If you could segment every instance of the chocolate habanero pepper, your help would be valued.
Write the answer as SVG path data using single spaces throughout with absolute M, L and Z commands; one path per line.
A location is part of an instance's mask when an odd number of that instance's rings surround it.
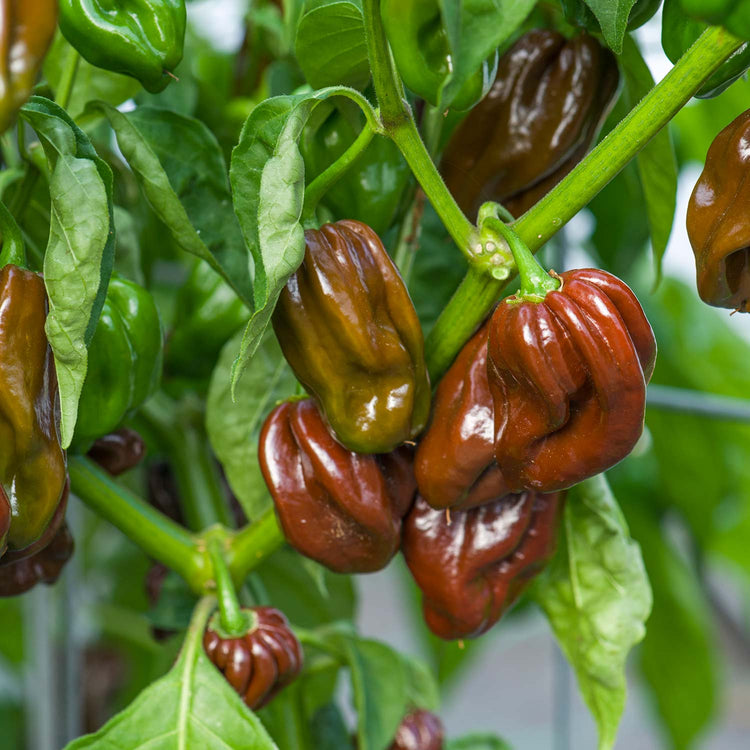
M 137 432 L 129 428 L 122 428 L 96 440 L 88 452 L 88 456 L 113 476 L 117 476 L 135 467 L 143 458 L 146 450 L 144 441 Z
M 28 98 L 35 84 L 45 56 L 54 36 L 57 23 L 57 0 L 0 0 L 0 134 L 9 127 L 15 114 Z
M 443 750 L 444 744 L 444 730 L 442 722 L 438 716 L 424 709 L 416 709 L 407 714 L 399 726 L 394 741 L 388 750 Z
M 569 40 L 557 32 L 549 30 L 533 30 L 521 37 L 501 59 L 495 81 L 489 93 L 467 116 L 452 135 L 441 162 L 441 171 L 448 187 L 467 216 L 474 217 L 482 203 L 489 200 L 500 202 L 515 216 L 520 215 L 549 191 L 581 160 L 595 139 L 614 100 L 618 88 L 619 74 L 615 56 L 586 33 Z
M 687 215 L 687 230 L 696 261 L 698 291 L 702 300 L 711 305 L 747 312 L 750 298 L 750 218 L 747 208 L 750 197 L 750 182 L 747 178 L 750 167 L 750 109 L 739 116 L 716 136 L 708 151 L 703 171 L 696 184 L 688 204 Z
M 520 594 L 532 577 L 542 569 L 554 553 L 564 493 L 541 494 L 528 491 L 520 494 L 511 494 L 487 504 L 464 511 L 452 511 L 449 518 L 445 511 L 433 509 L 420 496 L 404 522 L 402 549 L 406 562 L 423 595 L 423 612 L 426 623 L 434 634 L 447 640 L 479 636 L 494 625 Z
M 251 710 L 256 710 L 269 702 L 277 692 L 294 680 L 302 669 L 303 657 L 301 645 L 291 630 L 287 619 L 279 610 L 269 607 L 253 607 L 242 610 L 251 617 L 252 623 L 248 631 L 240 637 L 230 637 L 223 635 L 216 614 L 210 621 L 204 634 L 203 644 L 208 657 L 221 672 Z
M 434 508 L 469 508 L 501 497 L 510 491 L 494 459 L 494 408 L 487 377 L 487 343 L 489 322 L 486 322 L 462 349 L 440 382 L 436 391 L 430 425 L 421 439 L 415 455 L 414 469 L 420 495 Z
M 489 323 L 488 376 L 495 407 L 495 456 L 501 471 L 513 491 L 529 489 L 545 492 L 563 489 L 610 468 L 630 452 L 643 431 L 647 384 L 652 373 L 656 354 L 656 343 L 650 326 L 634 293 L 621 281 L 607 272 L 589 268 L 569 271 L 554 278 L 545 272 L 517 237 L 507 236 L 521 275 L 521 291 L 499 304 Z
M 424 343 L 420 324 L 405 285 L 377 235 L 367 225 L 351 220 L 344 220 L 305 232 L 306 248 L 302 265 L 289 279 L 273 315 L 273 325 L 283 352 L 298 379 L 318 403 L 325 418 L 338 440 L 348 449 L 362 453 L 386 453 L 420 432 L 428 418 L 431 393 L 424 358 Z
M 363 573 L 382 569 L 399 548 L 402 519 L 412 503 L 416 487 L 412 471 L 410 449 L 403 447 L 384 455 L 364 455 L 348 451 L 332 437 L 312 400 L 283 403 L 271 412 L 262 429 L 259 442 L 259 457 L 261 469 L 272 496 L 280 523 L 289 543 L 301 553 L 340 573 Z

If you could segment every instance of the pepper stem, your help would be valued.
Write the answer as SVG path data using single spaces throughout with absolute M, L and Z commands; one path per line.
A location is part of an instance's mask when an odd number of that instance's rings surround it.
M 247 633 L 251 626 L 251 620 L 241 607 L 237 595 L 228 567 L 224 557 L 220 540 L 211 540 L 209 544 L 209 552 L 213 566 L 215 580 L 217 588 L 217 596 L 219 608 L 219 622 L 222 632 L 228 637 L 239 637 Z
M 27 268 L 27 261 L 25 247 L 22 234 L 20 229 L 14 218 L 6 206 L 0 201 L 0 233 L 2 236 L 2 246 L 0 250 L 0 268 L 10 264 L 18 266 L 22 268 Z

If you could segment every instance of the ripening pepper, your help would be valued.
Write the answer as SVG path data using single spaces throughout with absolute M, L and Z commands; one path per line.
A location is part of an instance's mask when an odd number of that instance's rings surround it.
M 54 36 L 57 24 L 57 0 L 0 0 L 0 133 L 9 128 L 17 111 L 29 97 L 34 86 L 45 56 Z
M 407 87 L 417 95 L 434 106 L 445 108 L 441 90 L 452 69 L 450 40 L 443 24 L 439 0 L 381 0 L 381 17 L 398 71 Z M 466 110 L 472 107 L 485 95 L 493 80 L 498 60 L 496 52 L 482 63 L 480 67 L 466 82 L 448 105 L 457 110 Z
M 561 0 L 563 14 L 568 22 L 580 27 L 591 33 L 601 33 L 601 28 L 597 19 L 584 0 Z M 629 12 L 627 26 L 628 32 L 637 29 L 653 17 L 661 4 L 662 0 L 636 0 Z
M 399 548 L 402 519 L 412 503 L 416 487 L 412 471 L 410 449 L 403 447 L 391 453 L 377 456 L 350 452 L 337 442 L 330 433 L 313 401 L 284 402 L 272 411 L 262 428 L 259 441 L 259 461 L 264 478 L 272 496 L 281 526 L 288 541 L 299 552 L 340 573 L 361 573 L 379 570 L 389 562 Z
M 688 15 L 698 19 L 710 25 L 722 25 L 733 34 L 743 39 L 750 39 L 750 0 L 679 0 L 682 10 Z
M 548 192 L 582 159 L 595 139 L 615 99 L 620 77 L 615 56 L 592 37 L 584 34 L 569 40 L 557 32 L 549 30 L 534 30 L 523 35 L 501 59 L 495 81 L 488 95 L 467 116 L 452 135 L 441 162 L 441 172 L 449 189 L 466 215 L 473 219 L 484 201 L 500 202 L 515 216 L 519 216 Z
M 149 292 L 133 282 L 119 277 L 111 277 L 103 309 L 88 351 L 88 368 L 79 403 L 78 417 L 75 429 L 74 443 L 77 448 L 88 449 L 93 441 L 114 431 L 128 414 L 146 400 L 158 386 L 162 367 L 162 330 L 156 305 Z
M 431 422 L 419 443 L 415 456 L 414 469 L 420 495 L 434 508 L 453 508 L 466 509 L 500 498 L 510 491 L 495 461 L 494 452 L 494 408 L 487 377 L 487 356 L 488 320 L 462 349 L 438 386 L 435 394 Z
M 747 211 L 750 198 L 750 182 L 747 178 L 750 167 L 750 109 L 740 115 L 717 135 L 708 151 L 703 171 L 696 184 L 688 204 L 687 217 L 687 231 L 696 260 L 697 284 L 701 299 L 711 305 L 747 312 L 750 298 L 750 216 Z
M 294 680 L 302 669 L 303 657 L 301 645 L 292 631 L 286 618 L 279 610 L 269 607 L 253 607 L 242 610 L 252 617 L 252 626 L 243 636 L 233 638 L 222 635 L 217 616 L 212 617 L 205 631 L 203 641 L 204 648 L 209 658 L 222 673 L 250 709 L 255 710 L 269 702 L 277 692 Z
M 447 640 L 479 636 L 493 626 L 516 599 L 534 575 L 542 569 L 554 553 L 564 493 L 543 494 L 524 492 L 509 495 L 484 505 L 464 511 L 454 511 L 448 517 L 445 511 L 433 509 L 419 495 L 413 509 L 404 521 L 402 549 L 406 562 L 423 595 L 422 607 L 426 623 L 434 634 Z
M 594 269 L 578 269 L 559 275 L 560 287 L 541 297 L 511 296 L 499 304 L 489 323 L 488 376 L 495 409 L 495 456 L 501 472 L 513 491 L 528 489 L 547 492 L 563 489 L 612 467 L 631 451 L 643 430 L 647 383 L 653 371 L 657 346 L 649 324 L 635 295 L 623 282 L 608 273 Z
M 439 717 L 431 712 L 423 709 L 415 709 L 408 714 L 400 724 L 393 743 L 388 750 L 443 750 L 444 744 L 444 730 L 443 725 Z
M 145 445 L 143 440 L 137 432 L 129 428 L 123 428 L 97 439 L 86 454 L 112 476 L 117 476 L 135 467 L 143 458 L 145 454 Z
M 708 24 L 689 16 L 683 11 L 679 0 L 665 0 L 662 17 L 662 48 L 671 62 L 675 63 L 708 27 Z M 695 96 L 699 98 L 711 98 L 721 93 L 744 73 L 750 66 L 750 45 L 744 44 L 739 48 L 724 62 L 718 68 L 702 86 Z
M 67 476 L 65 454 L 60 445 L 58 386 L 53 356 L 44 329 L 47 312 L 47 297 L 42 276 L 10 264 L 0 269 L 0 426 L 0 480 L 11 506 L 11 522 L 7 537 L 8 550 L 19 550 L 28 547 L 41 537 L 55 514 L 63 496 Z
M 165 88 L 172 79 L 171 73 L 182 59 L 186 22 L 185 0 L 68 0 L 60 0 L 60 30 L 67 40 L 91 65 L 135 77 L 150 93 L 157 93 Z
M 289 279 L 273 315 L 273 325 L 283 352 L 299 381 L 317 401 L 326 420 L 338 440 L 348 449 L 362 453 L 387 453 L 422 430 L 429 414 L 431 393 L 424 358 L 424 343 L 420 324 L 405 285 L 377 235 L 367 225 L 351 220 L 344 220 L 305 232 L 306 248 L 302 265 Z

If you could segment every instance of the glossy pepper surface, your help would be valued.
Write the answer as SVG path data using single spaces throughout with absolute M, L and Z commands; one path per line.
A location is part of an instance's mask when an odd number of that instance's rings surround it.
M 515 216 L 520 215 L 548 192 L 582 159 L 594 140 L 615 98 L 620 78 L 615 56 L 586 33 L 569 40 L 553 30 L 533 30 L 521 37 L 501 59 L 495 81 L 489 93 L 467 116 L 452 135 L 441 162 L 441 171 L 448 187 L 465 213 L 473 219 L 482 203 L 489 201 L 501 202 Z
M 29 97 L 34 86 L 45 56 L 54 36 L 57 24 L 57 0 L 0 0 L 0 132 L 5 131 L 10 125 L 17 111 Z
M 88 456 L 113 476 L 117 476 L 135 467 L 143 458 L 145 454 L 145 445 L 143 440 L 137 432 L 129 428 L 122 428 L 116 431 L 96 440 L 88 452 Z
M 377 235 L 367 225 L 351 220 L 344 220 L 305 232 L 306 248 L 303 263 L 287 282 L 273 316 L 273 326 L 284 354 L 298 379 L 317 401 L 326 420 L 340 442 L 349 449 L 362 453 L 386 453 L 420 432 L 428 418 L 431 394 L 424 358 L 424 343 L 420 324 L 405 285 Z
M 8 548 L 12 550 L 26 548 L 41 536 L 54 516 L 62 497 L 66 481 L 66 462 L 59 438 L 59 405 L 58 388 L 53 356 L 44 329 L 47 312 L 47 296 L 41 275 L 7 264 L 0 272 L 0 424 L 0 480 L 11 506 L 11 522 L 7 537 Z
M 495 407 L 495 456 L 501 471 L 513 491 L 532 489 L 547 492 L 566 488 L 611 467 L 631 451 L 643 430 L 646 390 L 655 363 L 656 345 L 653 332 L 636 297 L 624 283 L 612 275 L 596 269 L 582 269 L 561 273 L 561 289 L 548 292 L 542 302 L 524 301 L 511 297 L 499 304 L 489 323 L 488 376 Z
M 488 320 L 466 344 L 442 379 L 436 391 L 430 425 L 420 441 L 415 456 L 415 474 L 420 494 L 433 508 L 469 508 L 501 497 L 510 491 L 495 461 L 494 452 L 494 407 L 487 377 L 487 358 Z
M 709 304 L 747 312 L 750 295 L 750 216 L 747 211 L 750 198 L 750 181 L 747 174 L 750 169 L 750 109 L 738 117 L 718 134 L 709 148 L 704 168 L 689 200 L 687 214 L 687 230 L 696 261 L 698 291 L 702 299 Z
M 683 11 L 679 0 L 665 0 L 662 17 L 662 48 L 671 62 L 675 63 L 708 27 L 707 23 L 689 16 Z M 725 61 L 718 68 L 701 87 L 695 97 L 700 98 L 711 98 L 721 93 L 750 67 L 750 45 L 744 44 Z
M 402 519 L 412 503 L 416 487 L 411 464 L 410 450 L 406 447 L 381 456 L 359 454 L 348 451 L 332 437 L 313 402 L 309 400 L 283 403 L 270 414 L 262 429 L 259 442 L 259 459 L 262 472 L 271 493 L 282 528 L 289 543 L 301 553 L 340 573 L 361 573 L 379 570 L 389 562 L 399 547 Z
M 158 386 L 162 367 L 162 330 L 156 305 L 149 292 L 133 282 L 114 276 L 110 281 L 103 309 L 88 351 L 88 369 L 80 399 L 74 441 L 76 446 L 90 447 L 92 441 L 117 429 L 126 415 L 146 400 Z
M 444 744 L 444 729 L 440 717 L 426 710 L 418 709 L 409 713 L 400 724 L 394 741 L 388 750 L 443 750 Z
M 431 105 L 445 107 L 440 91 L 451 72 L 451 49 L 449 39 L 443 23 L 438 0 L 381 0 L 381 17 L 398 71 L 407 87 Z M 492 55 L 466 82 L 449 105 L 458 110 L 469 109 L 483 97 L 491 85 L 497 65 L 497 55 Z
M 269 702 L 277 692 L 294 680 L 301 670 L 303 663 L 302 649 L 286 618 L 279 610 L 269 607 L 255 607 L 243 610 L 251 615 L 254 623 L 246 634 L 237 638 L 226 637 L 221 634 L 216 617 L 212 618 L 204 634 L 203 644 L 208 657 L 221 672 L 251 710 L 255 710 Z
M 722 25 L 732 33 L 743 39 L 750 39 L 750 0 L 679 0 L 682 8 L 685 13 L 701 20 L 710 25 Z
M 426 623 L 432 632 L 445 640 L 479 636 L 493 626 L 531 580 L 553 556 L 564 493 L 542 494 L 524 491 L 469 510 L 451 512 L 449 518 L 445 511 L 433 509 L 420 496 L 405 521 L 402 548 L 406 562 L 423 595 L 423 612 Z
M 89 62 L 95 66 L 134 77 L 150 92 L 157 93 L 165 88 L 172 78 L 170 74 L 182 59 L 186 21 L 185 0 L 60 0 L 60 28 L 67 41 Z

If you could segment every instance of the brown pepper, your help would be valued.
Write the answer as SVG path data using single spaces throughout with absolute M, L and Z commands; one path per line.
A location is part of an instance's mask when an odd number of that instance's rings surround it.
M 141 461 L 145 454 L 145 445 L 140 435 L 134 430 L 127 428 L 121 428 L 114 432 L 97 439 L 89 450 L 87 455 L 113 476 L 117 476 L 134 467 Z
M 394 741 L 388 750 L 443 750 L 444 744 L 444 731 L 442 723 L 439 717 L 431 712 L 423 709 L 416 709 L 408 714 L 400 724 Z

